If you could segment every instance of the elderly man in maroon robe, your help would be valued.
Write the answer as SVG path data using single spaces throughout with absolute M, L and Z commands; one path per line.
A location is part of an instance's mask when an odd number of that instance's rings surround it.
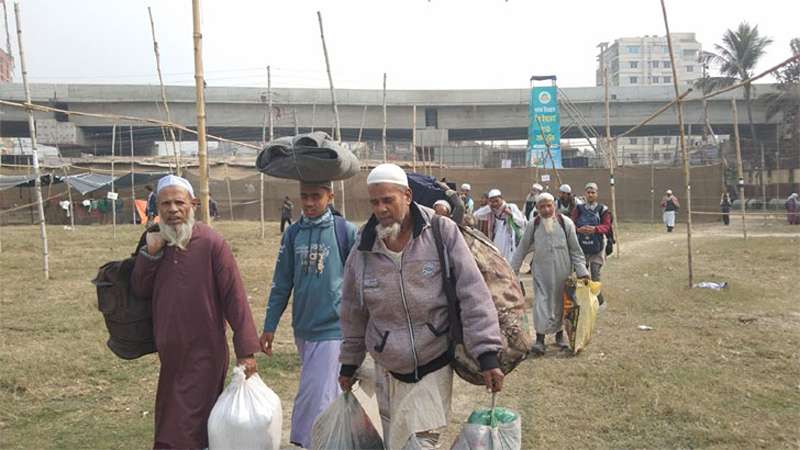
M 161 366 L 156 399 L 154 449 L 192 449 L 208 447 L 207 422 L 211 411 L 223 387 L 229 360 L 225 321 L 231 325 L 237 363 L 244 366 L 248 377 L 257 371 L 254 354 L 260 350 L 259 340 L 241 277 L 230 248 L 221 236 L 205 224 L 195 223 L 192 201 L 194 197 L 193 189 L 186 179 L 170 175 L 159 180 L 157 191 L 158 212 L 161 218 L 160 231 L 147 233 L 146 243 L 138 253 L 131 281 L 134 294 L 143 298 L 152 297 L 154 334 Z

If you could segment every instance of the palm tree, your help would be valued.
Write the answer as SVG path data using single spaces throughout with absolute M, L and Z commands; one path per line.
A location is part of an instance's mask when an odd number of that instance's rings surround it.
M 752 77 L 754 69 L 765 52 L 766 47 L 774 41 L 768 37 L 760 35 L 757 26 L 751 26 L 746 22 L 741 22 L 736 30 L 729 29 L 724 33 L 721 44 L 715 44 L 715 53 L 712 59 L 720 65 L 719 69 L 722 76 L 743 81 Z M 756 134 L 752 116 L 752 87 L 749 83 L 744 85 L 745 99 L 751 136 L 754 144 L 756 140 Z

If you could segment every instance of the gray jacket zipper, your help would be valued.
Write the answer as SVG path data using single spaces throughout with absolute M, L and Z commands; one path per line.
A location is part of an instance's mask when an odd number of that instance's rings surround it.
M 399 271 L 400 275 L 400 283 L 401 297 L 406 315 L 410 338 L 414 363 L 414 376 L 415 380 L 419 381 L 418 370 L 419 364 L 416 349 L 414 332 L 407 302 L 404 289 L 403 266 L 403 260 L 406 252 L 402 253 Z

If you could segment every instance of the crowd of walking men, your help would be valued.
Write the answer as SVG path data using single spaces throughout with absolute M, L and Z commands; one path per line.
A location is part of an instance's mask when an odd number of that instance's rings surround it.
M 366 182 L 373 214 L 360 230 L 332 208 L 335 198 L 331 183 L 299 183 L 301 218 L 284 230 L 259 338 L 240 274 L 229 245 L 213 228 L 195 221 L 195 195 L 189 181 L 171 174 L 159 181 L 154 200 L 160 220 L 160 230 L 147 232 L 144 246 L 138 251 L 131 282 L 136 296 L 152 298 L 156 344 L 161 364 L 155 410 L 155 448 L 203 448 L 207 446 L 207 419 L 225 380 L 228 363 L 225 322 L 231 325 L 237 363 L 244 366 L 247 377 L 258 371 L 254 355 L 260 351 L 272 357 L 276 331 L 292 297 L 291 327 L 302 367 L 292 414 L 290 441 L 300 447 L 309 448 L 313 422 L 340 393 L 352 389 L 368 352 L 375 363 L 378 404 L 387 448 L 401 448 L 412 438 L 425 449 L 437 447 L 440 429 L 448 424 L 454 373 L 450 366 L 448 305 L 432 223 L 438 220 L 443 246 L 448 255 L 460 305 L 465 348 L 479 363 L 487 390 L 498 393 L 503 387 L 504 375 L 497 360 L 502 343 L 497 314 L 490 293 L 455 221 L 436 216 L 450 216 L 485 233 L 518 273 L 527 255 L 533 252 L 535 346 L 530 350 L 534 356 L 546 353 L 545 334 L 555 334 L 556 347 L 568 347 L 561 326 L 563 285 L 573 271 L 581 278 L 599 280 L 612 232 L 610 209 L 598 201 L 598 185 L 586 183 L 583 200 L 575 198 L 569 185 L 561 185 L 557 198 L 534 184 L 523 211 L 505 200 L 499 189 L 492 189 L 476 206 L 468 183 L 433 209 L 415 203 L 406 173 L 394 164 L 382 164 L 371 171 Z

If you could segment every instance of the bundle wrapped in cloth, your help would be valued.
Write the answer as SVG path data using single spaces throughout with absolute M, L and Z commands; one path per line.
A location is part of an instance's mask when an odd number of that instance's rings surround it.
M 360 163 L 358 159 L 352 152 L 333 140 L 325 132 L 316 132 L 281 138 L 269 142 L 257 157 L 256 166 L 260 172 L 274 177 L 309 182 L 316 182 L 340 180 L 351 178 L 360 171 Z
M 567 334 L 570 347 L 574 355 L 578 353 L 590 343 L 592 334 L 594 330 L 599 308 L 599 302 L 597 296 L 601 289 L 601 282 L 579 280 L 572 276 L 566 280 L 563 296 L 563 318 L 564 328 Z

